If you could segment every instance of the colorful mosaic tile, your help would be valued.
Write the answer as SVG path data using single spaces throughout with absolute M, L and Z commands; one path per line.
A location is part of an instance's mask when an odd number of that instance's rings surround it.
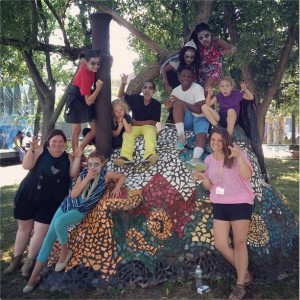
M 146 167 L 141 164 L 143 156 L 143 140 L 138 138 L 134 156 L 136 160 L 134 165 L 127 168 L 118 168 L 110 162 L 119 155 L 119 150 L 115 151 L 107 165 L 110 170 L 123 172 L 128 177 L 120 199 L 109 198 L 110 187 L 96 206 L 79 225 L 70 227 L 69 245 L 72 250 L 73 255 L 64 271 L 58 273 L 53 270 L 59 254 L 58 243 L 54 246 L 41 284 L 45 289 L 72 290 L 96 287 L 107 288 L 111 286 L 117 287 L 138 285 L 144 287 L 164 281 L 174 281 L 189 277 L 196 264 L 201 264 L 204 274 L 230 276 L 234 273 L 232 268 L 214 247 L 214 237 L 212 225 L 212 209 L 208 192 L 192 180 L 190 171 L 185 168 L 184 161 L 191 156 L 192 150 L 177 151 L 173 148 L 177 137 L 175 129 L 167 128 L 160 132 L 158 138 L 158 152 L 160 159 L 156 165 Z M 276 280 L 279 274 L 293 265 L 298 251 L 298 225 L 288 205 L 288 201 L 273 188 L 262 180 L 258 161 L 252 150 L 250 142 L 241 128 L 237 127 L 234 133 L 234 140 L 247 154 L 253 165 L 254 173 L 251 182 L 256 194 L 255 205 L 248 236 L 249 257 L 250 263 L 249 267 L 257 282 L 270 282 Z M 189 133 L 188 140 L 191 147 L 193 144 L 194 138 Z M 210 153 L 208 145 L 202 158 Z

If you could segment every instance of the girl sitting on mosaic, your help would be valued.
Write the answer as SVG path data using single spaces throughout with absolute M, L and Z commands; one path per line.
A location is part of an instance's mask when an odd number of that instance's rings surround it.
M 213 226 L 215 247 L 219 250 L 224 257 L 237 271 L 237 280 L 236 285 L 232 293 L 230 294 L 229 299 L 234 300 L 242 299 L 246 293 L 245 286 L 253 282 L 251 274 L 247 271 L 248 267 L 248 260 L 247 237 L 254 201 L 254 192 L 251 186 L 250 180 L 252 175 L 252 167 L 245 153 L 233 144 L 229 134 L 224 128 L 217 127 L 212 129 L 209 136 L 209 144 L 214 153 L 206 157 L 205 162 L 209 168 L 203 173 L 193 171 L 192 175 L 195 181 L 201 180 L 204 188 L 210 191 L 210 199 L 212 203 L 213 211 Z M 229 233 L 232 228 L 234 248 L 229 245 Z
M 72 189 L 71 193 L 66 197 L 56 212 L 52 220 L 47 234 L 45 238 L 40 251 L 33 271 L 27 285 L 23 288 L 23 293 L 30 293 L 37 285 L 41 278 L 41 272 L 51 252 L 52 247 L 58 237 L 60 248 L 60 255 L 54 271 L 59 272 L 64 269 L 72 255 L 72 251 L 68 247 L 68 226 L 76 224 L 82 221 L 84 217 L 88 214 L 101 198 L 109 181 L 116 181 L 117 183 L 111 193 L 111 197 L 119 197 L 121 193 L 120 189 L 124 184 L 126 180 L 126 176 L 120 173 L 109 171 L 104 167 L 105 158 L 96 151 L 89 154 L 88 159 L 88 169 L 83 170 L 79 175 L 75 185 Z
M 127 104 L 123 101 L 120 99 L 116 99 L 112 101 L 112 148 L 114 149 L 121 148 L 122 146 L 123 139 L 122 137 L 124 132 L 131 133 L 131 125 L 132 119 L 130 115 L 128 113 L 129 109 Z

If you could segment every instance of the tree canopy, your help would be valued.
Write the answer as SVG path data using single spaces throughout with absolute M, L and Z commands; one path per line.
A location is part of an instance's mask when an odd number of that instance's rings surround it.
M 173 53 L 179 50 L 188 39 L 195 25 L 201 21 L 208 22 L 213 30 L 214 34 L 236 45 L 238 49 L 237 55 L 225 61 L 225 72 L 230 74 L 238 81 L 245 78 L 256 96 L 259 128 L 262 137 L 264 130 L 264 117 L 272 101 L 282 102 L 282 90 L 294 89 L 293 98 L 298 93 L 294 79 L 297 72 L 299 43 L 298 39 L 299 27 L 298 16 L 299 6 L 298 1 L 280 0 L 259 1 L 255 0 L 244 1 L 240 0 L 225 1 L 209 0 L 198 1 L 190 0 L 114 0 L 100 1 L 84 0 L 80 1 L 44 0 L 16 1 L 1 1 L 1 25 L 0 42 L 2 54 L 0 58 L 2 69 L 0 85 L 15 85 L 30 80 L 34 82 L 38 99 L 43 115 L 43 135 L 52 128 L 63 107 L 66 95 L 56 101 L 56 90 L 58 85 L 65 86 L 66 91 L 74 72 L 75 61 L 82 50 L 91 47 L 91 34 L 89 16 L 92 12 L 99 11 L 111 14 L 113 19 L 131 32 L 130 45 L 140 56 L 135 63 L 136 78 L 128 86 L 128 92 L 139 92 L 143 79 L 155 79 L 160 84 L 159 69 L 162 62 Z M 291 97 L 285 96 L 285 103 L 291 101 Z

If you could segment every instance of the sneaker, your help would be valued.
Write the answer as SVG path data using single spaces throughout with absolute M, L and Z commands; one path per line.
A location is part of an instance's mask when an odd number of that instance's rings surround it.
M 120 157 L 118 158 L 114 160 L 113 159 L 113 164 L 115 164 L 117 166 L 121 167 L 125 167 L 129 165 L 134 164 L 134 163 L 135 162 L 131 161 L 125 157 Z
M 149 155 L 145 160 L 144 159 L 142 163 L 144 164 L 148 164 L 152 165 L 156 163 L 159 159 L 159 156 L 156 154 L 151 154 L 153 155 Z
M 179 135 L 177 141 L 175 145 L 175 149 L 180 150 L 184 149 L 185 145 L 186 145 L 187 141 L 184 134 L 180 134 L 182 135 Z
M 203 163 L 200 159 L 194 158 L 190 160 L 185 162 L 185 166 L 189 169 L 191 170 L 195 170 L 201 172 L 202 172 L 206 171 L 208 167 L 207 164 Z

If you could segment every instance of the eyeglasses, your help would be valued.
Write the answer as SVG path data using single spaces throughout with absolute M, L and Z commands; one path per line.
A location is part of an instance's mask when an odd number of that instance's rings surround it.
M 145 85 L 145 87 L 144 85 L 142 89 L 147 89 L 154 90 L 154 87 L 153 86 L 149 86 Z
M 203 36 L 199 35 L 198 38 L 198 40 L 202 40 L 202 39 L 206 38 L 206 39 L 210 37 L 210 33 L 207 33 Z
M 195 58 L 195 56 L 185 55 L 184 54 L 184 58 L 187 59 L 194 60 Z
M 90 65 L 94 67 L 95 66 L 100 66 L 100 61 L 96 62 L 92 61 L 91 60 Z
M 90 168 L 94 167 L 92 168 L 96 168 L 100 166 L 100 163 L 88 163 L 88 167 Z

